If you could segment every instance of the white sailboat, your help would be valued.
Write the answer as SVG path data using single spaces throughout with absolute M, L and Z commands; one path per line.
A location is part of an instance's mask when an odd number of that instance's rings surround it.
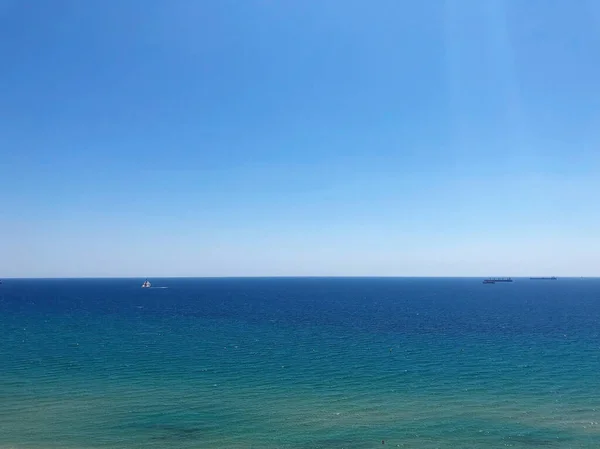
M 142 288 L 149 288 L 151 287 L 151 283 L 146 279 L 144 283 L 142 284 Z

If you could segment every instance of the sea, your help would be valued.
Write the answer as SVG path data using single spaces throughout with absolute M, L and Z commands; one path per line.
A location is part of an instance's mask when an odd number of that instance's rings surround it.
M 561 279 L 543 282 L 516 278 L 512 284 L 482 284 L 481 279 L 457 278 L 180 278 L 151 280 L 153 288 L 140 289 L 143 279 L 83 279 L 49 280 L 5 279 L 0 288 L 0 449 L 171 449 L 244 449 L 363 449 L 372 448 L 453 449 L 512 448 L 600 448 L 600 279 Z

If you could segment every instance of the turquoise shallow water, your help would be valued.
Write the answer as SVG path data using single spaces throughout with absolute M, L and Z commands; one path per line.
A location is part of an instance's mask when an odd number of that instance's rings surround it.
M 0 322 L 3 335 L 0 352 L 0 448 L 363 448 L 384 447 L 419 448 L 600 448 L 600 281 L 567 279 L 545 283 L 522 280 L 506 285 L 485 285 L 470 279 L 163 279 L 153 284 L 170 288 L 142 290 L 137 280 L 6 280 L 0 291 Z

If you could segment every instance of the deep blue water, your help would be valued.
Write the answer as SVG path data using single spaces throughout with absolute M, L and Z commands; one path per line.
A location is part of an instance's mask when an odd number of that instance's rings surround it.
M 151 279 L 156 288 L 140 289 L 142 280 L 5 280 L 0 289 L 0 448 L 130 448 L 363 448 L 387 446 L 413 448 L 547 447 L 560 448 L 600 448 L 600 279 L 560 279 L 556 281 L 515 280 L 512 284 L 483 285 L 479 279 L 313 278 L 276 278 L 272 279 Z

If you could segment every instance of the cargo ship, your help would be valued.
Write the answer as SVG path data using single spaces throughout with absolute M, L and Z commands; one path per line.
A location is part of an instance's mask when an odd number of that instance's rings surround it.
M 483 281 L 484 284 L 493 284 L 498 283 L 513 282 L 512 278 L 488 278 Z
M 553 277 L 530 277 L 530 280 L 557 280 L 557 277 L 551 276 Z

